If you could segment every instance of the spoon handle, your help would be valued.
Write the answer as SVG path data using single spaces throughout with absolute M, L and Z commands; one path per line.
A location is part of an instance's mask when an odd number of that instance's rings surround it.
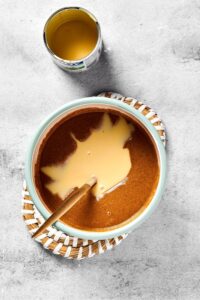
M 46 229 L 51 225 L 54 223 L 68 211 L 93 187 L 96 183 L 97 182 L 96 178 L 92 178 L 92 179 L 75 191 L 63 201 L 63 202 L 53 214 L 45 221 L 33 235 L 32 238 L 36 238 L 37 237 Z

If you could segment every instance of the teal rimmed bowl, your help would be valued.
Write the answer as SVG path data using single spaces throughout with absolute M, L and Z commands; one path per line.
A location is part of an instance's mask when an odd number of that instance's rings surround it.
M 68 103 L 61 107 L 50 115 L 46 119 L 38 128 L 30 143 L 27 154 L 25 164 L 25 178 L 29 192 L 35 205 L 44 218 L 47 219 L 50 215 L 50 213 L 39 197 L 34 184 L 33 171 L 33 158 L 40 140 L 45 133 L 53 124 L 72 111 L 83 108 L 94 107 L 100 107 L 105 108 L 107 107 L 119 110 L 123 113 L 131 115 L 146 129 L 153 140 L 156 148 L 159 162 L 160 172 L 159 180 L 156 191 L 151 201 L 145 209 L 135 218 L 128 223 L 118 228 L 108 231 L 103 231 L 99 232 L 93 231 L 80 230 L 63 223 L 63 222 L 58 221 L 53 225 L 58 229 L 69 235 L 90 240 L 102 240 L 108 238 L 112 238 L 121 234 L 128 233 L 136 228 L 149 217 L 157 206 L 160 200 L 164 190 L 166 175 L 166 153 L 162 142 L 156 130 L 149 120 L 137 110 L 129 105 L 118 100 L 102 97 L 90 97 L 88 98 L 84 98 Z

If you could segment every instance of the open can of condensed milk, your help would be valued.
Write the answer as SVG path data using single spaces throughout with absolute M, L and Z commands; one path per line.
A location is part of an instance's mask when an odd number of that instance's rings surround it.
M 98 61 L 102 50 L 102 40 L 100 26 L 95 16 L 85 9 L 78 7 L 66 7 L 57 11 L 50 16 L 45 25 L 43 34 L 45 46 L 51 55 L 55 63 L 61 68 L 67 71 L 76 72 L 85 71 Z

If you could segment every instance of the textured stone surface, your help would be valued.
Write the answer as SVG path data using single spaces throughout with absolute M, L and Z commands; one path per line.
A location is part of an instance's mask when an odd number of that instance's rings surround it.
M 166 1 L 162 0 L 130 0 L 56 1 L 0 0 L 0 171 L 1 175 L 0 188 L 1 205 L 0 216 L 0 299 L 86 299 L 90 300 L 101 299 L 199 299 L 200 295 L 200 181 L 199 177 L 200 167 L 200 124 L 199 120 L 200 94 L 200 2 L 191 0 Z M 168 177 L 165 195 L 159 207 L 152 217 L 113 251 L 89 260 L 78 262 L 64 260 L 45 251 L 31 239 L 20 216 L 21 205 L 20 201 L 25 152 L 29 138 L 46 115 L 68 101 L 81 97 L 95 94 L 105 90 L 112 90 L 141 99 L 145 99 L 147 103 L 157 110 L 167 126 L 168 134 Z M 89 72 L 77 75 L 69 75 L 57 68 L 51 61 L 43 45 L 42 36 L 43 25 L 48 16 L 55 10 L 66 5 L 81 5 L 91 10 L 101 22 L 105 49 L 100 63 Z

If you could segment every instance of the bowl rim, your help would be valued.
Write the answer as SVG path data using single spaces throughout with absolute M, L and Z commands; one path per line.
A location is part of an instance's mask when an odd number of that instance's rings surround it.
M 69 102 L 59 108 L 49 115 L 39 126 L 34 135 L 33 135 L 28 148 L 25 160 L 25 178 L 30 195 L 36 207 L 44 218 L 45 220 L 50 216 L 49 212 L 40 200 L 35 188 L 32 176 L 32 159 L 37 142 L 45 129 L 57 118 L 70 109 L 81 108 L 90 104 L 100 104 L 112 106 L 123 109 L 122 110 L 134 115 L 137 120 L 142 123 L 151 135 L 155 143 L 160 161 L 160 173 L 158 185 L 154 195 L 151 201 L 141 214 L 128 223 L 118 228 L 108 231 L 103 231 L 99 232 L 93 231 L 89 231 L 78 229 L 58 221 L 53 225 L 58 229 L 69 235 L 80 238 L 90 240 L 101 240 L 114 237 L 128 233 L 139 226 L 142 223 L 150 216 L 157 206 L 163 193 L 166 179 L 166 151 L 158 133 L 149 120 L 135 108 L 121 101 L 104 97 L 94 96 L 92 97 L 83 98 Z

